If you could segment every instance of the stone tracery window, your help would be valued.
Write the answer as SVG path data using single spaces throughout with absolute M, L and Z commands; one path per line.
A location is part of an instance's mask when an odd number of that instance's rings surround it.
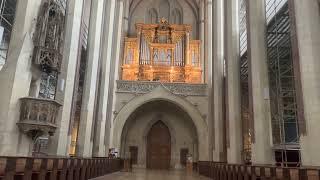
M 41 76 L 40 89 L 39 93 L 39 97 L 49 99 L 55 99 L 56 90 L 57 84 L 57 80 L 58 76 L 57 72 L 52 72 L 50 73 L 42 73 Z
M 148 13 L 148 23 L 155 24 L 158 22 L 158 14 L 156 10 L 156 9 L 153 8 L 149 10 Z
M 9 48 L 9 43 L 10 41 L 12 28 L 14 23 L 15 15 L 17 0 L 0 0 L 0 70 L 1 70 L 6 61 L 8 48 Z
M 175 9 L 172 11 L 171 18 L 171 23 L 174 24 L 182 24 L 182 17 L 181 13 L 179 9 Z
M 160 18 L 164 18 L 168 20 L 169 20 L 170 14 L 170 4 L 168 0 L 163 0 L 160 4 L 159 8 L 159 12 Z

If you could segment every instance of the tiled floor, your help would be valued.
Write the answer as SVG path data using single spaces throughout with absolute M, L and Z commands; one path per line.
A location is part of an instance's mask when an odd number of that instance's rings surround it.
M 141 169 L 134 169 L 133 172 L 121 172 L 93 179 L 96 180 L 209 180 L 209 178 L 201 177 L 196 174 L 188 174 L 184 171 L 156 171 Z

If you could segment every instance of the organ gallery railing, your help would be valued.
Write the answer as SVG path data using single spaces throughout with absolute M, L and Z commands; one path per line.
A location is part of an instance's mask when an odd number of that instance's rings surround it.
M 159 24 L 150 24 L 136 23 L 137 37 L 133 38 L 125 38 L 125 44 L 124 57 L 122 69 L 122 80 L 139 81 L 151 81 L 174 82 L 197 83 L 201 83 L 201 79 L 202 74 L 200 58 L 200 40 L 190 40 L 191 25 L 181 25 L 169 24 L 165 19 L 161 19 Z

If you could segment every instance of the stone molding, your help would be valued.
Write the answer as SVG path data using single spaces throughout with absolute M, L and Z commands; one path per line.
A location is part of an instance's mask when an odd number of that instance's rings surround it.
M 150 92 L 159 86 L 162 86 L 173 94 L 177 95 L 188 96 L 207 96 L 207 84 L 196 84 L 176 83 L 164 83 L 158 82 L 138 81 L 128 81 L 118 80 L 117 83 L 117 93 L 128 93 L 141 94 L 145 94 Z

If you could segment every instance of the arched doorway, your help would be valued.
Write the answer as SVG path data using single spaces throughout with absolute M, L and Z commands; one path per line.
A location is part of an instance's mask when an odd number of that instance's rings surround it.
M 208 127 L 206 121 L 198 109 L 184 98 L 173 94 L 162 86 L 159 86 L 151 92 L 134 98 L 121 108 L 114 120 L 111 142 L 110 146 L 118 149 L 121 157 L 130 157 L 130 146 L 138 147 L 138 153 L 137 157 L 138 161 L 135 167 L 142 168 L 146 168 L 147 166 L 146 152 L 147 148 L 147 138 L 149 131 L 154 124 L 160 120 L 166 124 L 170 131 L 171 139 L 171 153 L 170 168 L 180 169 L 180 150 L 184 148 L 188 148 L 191 155 L 192 153 L 194 161 L 204 161 L 209 159 L 208 134 Z M 158 114 L 162 114 L 162 117 L 158 118 Z
M 168 128 L 162 121 L 159 121 L 153 125 L 148 134 L 147 139 L 147 168 L 150 169 L 169 169 L 170 167 L 171 151 L 171 139 L 170 132 Z

